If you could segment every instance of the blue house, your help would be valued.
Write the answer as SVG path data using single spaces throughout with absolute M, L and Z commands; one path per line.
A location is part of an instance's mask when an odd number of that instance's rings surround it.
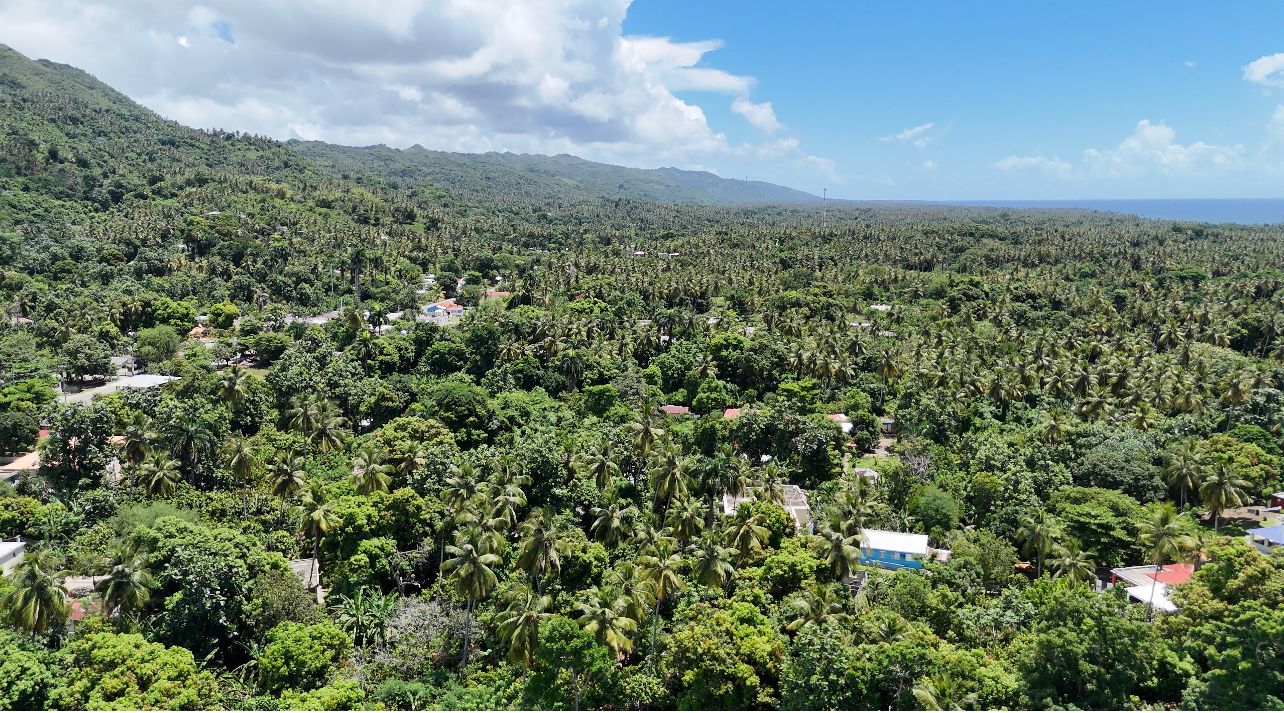
M 861 533 L 861 553 L 859 559 L 862 564 L 873 565 L 889 569 L 922 568 L 924 562 L 937 552 L 948 555 L 947 551 L 934 551 L 929 545 L 929 539 L 927 535 L 868 529 L 863 529 Z

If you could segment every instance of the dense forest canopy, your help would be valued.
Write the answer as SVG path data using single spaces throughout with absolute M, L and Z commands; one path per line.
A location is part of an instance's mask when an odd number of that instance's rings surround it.
M 25 555 L 0 583 L 0 708 L 491 709 L 1284 708 L 1284 557 L 1242 537 L 1281 482 L 1284 410 L 1284 228 L 1166 222 L 1087 212 L 832 204 L 743 202 L 663 171 L 628 189 L 601 184 L 614 168 L 557 158 L 473 157 L 278 142 L 232 131 L 194 131 L 159 117 L 77 70 L 0 50 L 0 454 L 39 453 L 39 466 L 0 486 L 0 539 L 21 539 Z M 1158 612 L 1110 584 L 1110 568 L 1148 565 L 1192 572 Z M 880 531 L 925 536 L 934 555 L 922 567 L 882 568 L 861 549 Z M 176 379 L 83 399 L 124 369 Z M 461 319 L 414 319 L 439 299 L 466 309 Z M 810 515 L 796 520 L 789 485 L 805 492 Z

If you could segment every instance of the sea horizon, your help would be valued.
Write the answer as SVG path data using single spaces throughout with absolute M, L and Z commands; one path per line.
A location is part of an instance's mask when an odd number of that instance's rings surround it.
M 947 200 L 921 201 L 929 204 L 1022 209 L 1074 209 L 1130 215 L 1153 219 L 1215 223 L 1230 223 L 1250 225 L 1284 223 L 1284 198 L 1174 198 L 1170 199 L 1053 199 L 1038 200 L 1024 199 Z

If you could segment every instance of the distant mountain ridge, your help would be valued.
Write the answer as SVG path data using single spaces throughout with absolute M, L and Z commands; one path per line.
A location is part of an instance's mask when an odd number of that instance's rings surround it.
M 382 145 L 350 147 L 320 142 L 291 141 L 286 144 L 321 167 L 340 172 L 376 174 L 405 187 L 437 186 L 461 201 L 470 202 L 493 199 L 502 194 L 505 199 L 524 198 L 531 202 L 548 203 L 587 199 L 626 199 L 665 203 L 719 205 L 812 203 L 820 201 L 819 196 L 766 182 L 722 178 L 708 172 L 673 168 L 639 169 L 595 162 L 567 154 L 553 155 L 501 153 L 468 154 L 430 150 L 418 145 L 402 150 Z

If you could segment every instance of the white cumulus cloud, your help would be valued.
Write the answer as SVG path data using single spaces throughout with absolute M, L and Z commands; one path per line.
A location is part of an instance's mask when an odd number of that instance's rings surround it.
M 732 97 L 732 111 L 767 135 L 784 131 L 771 102 L 752 100 L 755 80 L 710 66 L 708 55 L 722 46 L 719 40 L 683 42 L 664 37 L 624 36 L 623 25 L 631 0 L 367 0 L 361 3 L 306 0 L 6 0 L 0 3 L 0 40 L 29 56 L 47 58 L 81 67 L 167 117 L 198 127 L 234 128 L 281 138 L 317 138 L 344 144 L 420 145 L 455 151 L 505 150 L 546 153 L 572 152 L 593 159 L 637 165 L 690 165 L 755 154 L 730 144 L 697 102 L 677 95 L 685 91 L 714 92 Z M 804 160 L 806 154 L 796 146 L 777 160 L 787 163 Z
M 1161 120 L 1157 123 L 1143 118 L 1136 126 L 1132 134 L 1123 140 L 1117 147 L 1109 149 L 1088 148 L 1084 153 L 1085 164 L 1093 171 L 1109 174 L 1134 175 L 1151 169 L 1166 173 L 1187 173 L 1210 169 L 1226 169 L 1237 164 L 1244 150 L 1240 145 L 1228 146 L 1207 144 L 1199 141 L 1184 145 L 1176 142 L 1176 131 Z
M 1243 78 L 1248 81 L 1266 86 L 1279 87 L 1284 87 L 1284 52 L 1261 57 L 1243 66 Z

